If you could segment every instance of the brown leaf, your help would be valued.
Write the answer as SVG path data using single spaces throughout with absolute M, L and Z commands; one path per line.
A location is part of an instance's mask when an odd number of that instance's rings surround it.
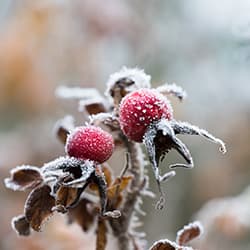
M 55 199 L 50 194 L 51 190 L 49 186 L 45 185 L 37 188 L 30 193 L 26 201 L 25 206 L 25 215 L 27 220 L 30 224 L 30 225 L 35 231 L 39 231 L 41 230 L 41 226 L 45 219 L 46 219 L 53 214 L 52 209 L 55 205 Z
M 76 188 L 67 187 L 61 186 L 58 190 L 56 194 L 56 205 L 62 205 L 67 208 L 68 207 L 74 203 L 78 197 L 78 189 Z
M 184 228 L 182 230 L 178 231 L 177 236 L 176 242 L 181 246 L 185 245 L 189 242 L 195 238 L 200 236 L 202 234 L 203 230 L 202 225 L 198 222 L 194 222 L 184 226 Z
M 18 216 L 13 218 L 12 221 L 12 228 L 19 234 L 17 235 L 24 236 L 29 236 L 30 234 L 30 227 L 29 223 L 26 219 L 25 215 L 20 215 Z
M 125 176 L 121 178 L 117 177 L 113 183 L 112 186 L 109 187 L 108 192 L 108 197 L 109 199 L 113 199 L 115 196 L 120 194 L 128 185 L 130 181 L 133 177 L 131 176 Z
M 65 116 L 65 117 L 56 122 L 54 129 L 54 132 L 58 139 L 64 144 L 66 143 L 67 137 L 70 132 L 74 127 L 74 121 L 73 117 L 69 116 Z
M 90 116 L 91 115 L 92 115 L 100 113 L 105 112 L 107 111 L 103 103 L 99 103 L 98 102 L 94 103 L 89 103 L 84 105 L 86 110 Z
M 64 127 L 61 126 L 57 127 L 57 129 L 56 134 L 58 139 L 64 144 L 66 143 L 67 137 L 69 133 L 69 131 Z
M 112 170 L 108 164 L 103 164 L 102 166 L 102 170 L 104 174 L 106 180 L 107 186 L 108 187 L 110 186 L 112 182 L 114 177 L 112 171 Z
M 102 165 L 102 171 L 105 177 L 106 183 L 107 183 L 107 187 L 111 186 L 111 184 L 113 180 L 113 174 L 111 169 L 109 165 L 105 163 L 105 164 Z M 89 186 L 90 189 L 94 191 L 98 191 L 98 187 L 96 183 L 90 183 Z
M 34 188 L 41 184 L 43 181 L 39 168 L 33 166 L 29 166 L 23 165 L 25 166 L 19 166 L 11 170 L 11 177 L 5 179 L 5 186 L 10 189 L 23 191 L 25 190 Z
M 68 215 L 69 217 L 69 221 L 75 221 L 82 227 L 83 231 L 87 231 L 90 228 L 94 221 L 94 220 L 96 213 L 93 208 L 91 211 L 91 208 L 92 202 L 85 198 L 82 198 L 79 202 L 77 206 L 73 208 L 70 208 L 69 211 Z
M 175 243 L 168 240 L 162 240 L 155 242 L 151 248 L 149 249 L 152 250 L 177 250 L 179 249 L 177 245 Z
M 96 235 L 97 233 L 96 244 L 96 250 L 105 250 L 105 249 L 107 242 L 107 228 L 104 220 L 100 219 L 98 221 L 98 225 Z

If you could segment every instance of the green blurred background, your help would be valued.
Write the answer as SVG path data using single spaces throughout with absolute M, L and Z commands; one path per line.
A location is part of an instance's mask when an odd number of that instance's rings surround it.
M 65 153 L 63 147 L 53 136 L 53 127 L 55 122 L 66 114 L 73 114 L 79 121 L 84 122 L 83 114 L 77 112 L 77 102 L 57 100 L 54 94 L 56 87 L 63 83 L 70 86 L 96 87 L 103 93 L 109 75 L 118 70 L 124 65 L 131 67 L 138 66 L 152 76 L 152 82 L 155 87 L 166 82 L 171 83 L 175 82 L 187 91 L 189 98 L 180 104 L 172 98 L 176 119 L 190 122 L 208 130 L 225 141 L 228 148 L 227 155 L 221 155 L 217 150 L 217 146 L 196 137 L 183 137 L 184 142 L 190 147 L 196 167 L 191 171 L 177 170 L 177 176 L 163 187 L 168 195 L 166 210 L 156 211 L 153 206 L 154 200 L 146 199 L 143 207 L 148 213 L 142 219 L 149 244 L 162 238 L 174 239 L 176 231 L 196 217 L 196 213 L 208 201 L 215 198 L 239 195 L 249 184 L 250 172 L 250 28 L 250 0 L 234 0 L 167 0 L 142 1 L 136 0 L 76 0 L 72 1 L 58 0 L 31 1 L 0 0 L 0 179 L 1 218 L 0 237 L 0 249 L 6 250 L 19 249 L 94 249 L 93 232 L 85 236 L 76 225 L 69 227 L 64 226 L 63 218 L 57 216 L 50 221 L 42 233 L 36 233 L 28 239 L 19 239 L 11 229 L 10 222 L 13 216 L 22 213 L 24 200 L 27 194 L 6 190 L 3 184 L 3 179 L 8 176 L 10 168 L 24 163 L 39 166 Z M 220 250 L 229 249 L 250 249 L 250 216 L 241 215 L 241 209 L 236 209 L 236 215 L 220 219 L 204 225 L 208 232 L 198 245 L 202 249 Z M 162 164 L 163 170 L 171 162 L 181 160 L 172 152 Z M 121 156 L 118 152 L 111 161 L 113 166 L 117 166 Z M 151 184 L 152 190 L 157 190 L 153 179 Z M 216 213 L 217 205 L 209 213 Z M 238 226 L 240 231 L 234 230 Z

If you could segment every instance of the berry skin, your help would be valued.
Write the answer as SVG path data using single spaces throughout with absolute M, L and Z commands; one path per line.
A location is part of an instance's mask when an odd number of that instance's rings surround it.
M 94 126 L 81 126 L 83 127 L 78 127 L 73 131 L 70 134 L 67 139 L 65 148 L 66 152 L 69 156 L 78 158 L 86 160 L 86 159 L 94 161 L 100 163 L 102 163 L 109 159 L 113 152 L 114 148 L 114 142 L 112 136 L 107 132 L 98 127 Z
M 147 128 L 152 122 L 157 121 L 163 118 L 170 120 L 173 118 L 173 113 L 171 105 L 165 96 L 164 96 L 155 90 L 149 89 L 141 89 L 136 91 L 132 92 L 124 97 L 121 102 L 120 107 L 120 112 L 119 117 L 121 128 L 124 134 L 131 140 L 138 142 L 142 142 L 145 133 Z

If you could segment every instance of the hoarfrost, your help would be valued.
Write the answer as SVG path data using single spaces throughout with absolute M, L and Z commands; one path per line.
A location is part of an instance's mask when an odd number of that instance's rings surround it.
M 113 74 L 111 74 L 108 80 L 107 85 L 107 91 L 104 93 L 108 96 L 110 96 L 110 91 L 115 85 L 118 82 L 122 79 L 128 79 L 132 81 L 133 83 L 132 85 L 127 87 L 126 90 L 130 92 L 134 90 L 140 89 L 143 88 L 150 88 L 151 86 L 150 80 L 151 82 L 151 76 L 146 74 L 144 71 L 144 70 L 137 68 L 128 68 L 124 66 L 121 70 Z
M 74 87 L 60 86 L 56 89 L 55 94 L 56 96 L 60 98 L 69 99 L 76 99 L 91 100 L 100 97 L 102 98 L 99 92 L 94 88 L 86 88 Z
M 176 240 L 177 244 L 182 245 L 184 245 L 195 238 L 200 237 L 203 233 L 204 230 L 203 227 L 199 221 L 196 221 L 184 226 L 185 227 L 177 232 L 177 236 Z
M 187 95 L 186 91 L 182 89 L 183 88 L 179 86 L 174 83 L 173 84 L 169 84 L 165 83 L 165 84 L 158 87 L 155 89 L 164 95 L 169 95 L 169 94 L 174 96 L 178 98 L 180 99 L 178 100 L 182 100 L 186 98 L 187 96 Z

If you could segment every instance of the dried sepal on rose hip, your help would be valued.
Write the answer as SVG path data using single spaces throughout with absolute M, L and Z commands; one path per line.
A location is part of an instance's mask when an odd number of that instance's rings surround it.
M 161 176 L 159 172 L 159 163 L 170 150 L 173 149 L 177 150 L 183 157 L 186 160 L 187 164 L 174 164 L 169 167 L 172 168 L 178 167 L 193 168 L 193 159 L 187 147 L 181 140 L 176 137 L 176 134 L 200 135 L 213 142 L 220 144 L 220 149 L 224 154 L 226 151 L 225 144 L 220 139 L 216 138 L 204 130 L 185 122 L 181 122 L 174 120 L 172 107 L 167 98 L 157 91 L 153 89 L 140 89 L 125 96 L 122 100 L 120 105 L 119 116 L 120 125 L 123 132 L 127 137 L 129 139 L 136 142 L 143 142 L 146 147 L 147 152 L 154 171 L 155 177 L 157 181 L 160 193 L 163 194 L 161 189 L 160 182 L 174 176 L 174 172 L 167 173 L 167 175 Z M 162 209 L 164 201 L 163 195 L 162 194 L 160 201 L 157 205 L 157 208 Z
M 66 152 L 69 156 L 81 159 L 86 159 L 94 161 L 98 163 L 102 163 L 109 159 L 113 152 L 114 148 L 114 143 L 112 135 L 98 127 L 94 126 L 81 126 L 83 127 L 78 127 L 73 130 L 69 135 L 66 142 L 65 148 Z

